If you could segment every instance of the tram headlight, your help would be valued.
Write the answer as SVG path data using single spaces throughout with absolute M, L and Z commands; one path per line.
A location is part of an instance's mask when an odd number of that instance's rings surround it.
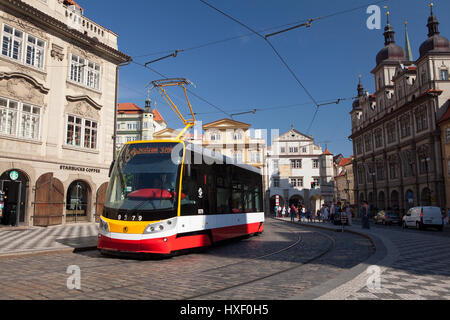
M 175 228 L 176 226 L 176 219 L 169 219 L 171 220 L 167 220 L 155 223 L 150 224 L 145 228 L 144 233 L 145 234 L 158 233 L 158 232 L 169 231 Z
M 100 217 L 99 222 L 99 229 L 105 232 L 109 232 L 109 227 L 107 222 L 105 221 Z

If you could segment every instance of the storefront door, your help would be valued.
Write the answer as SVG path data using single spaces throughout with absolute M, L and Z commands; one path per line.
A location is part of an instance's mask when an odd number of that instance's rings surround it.
M 84 222 L 88 221 L 88 212 L 90 205 L 88 200 L 90 197 L 90 190 L 88 186 L 85 182 L 81 181 L 74 181 L 69 187 L 67 192 L 66 211 L 66 222 Z
M 3 195 L 3 204 L 1 222 L 2 225 L 17 226 L 25 221 L 26 207 L 26 196 L 28 185 L 28 179 L 26 175 L 19 170 L 10 170 L 3 173 L 0 177 L 0 189 Z

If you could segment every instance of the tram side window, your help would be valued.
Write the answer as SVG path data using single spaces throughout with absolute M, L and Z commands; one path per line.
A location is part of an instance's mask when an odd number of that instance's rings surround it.
M 262 210 L 261 202 L 262 200 L 260 192 L 260 188 L 258 187 L 257 186 L 254 190 L 255 210 L 256 208 L 255 212 L 261 212 Z
M 231 194 L 230 185 L 228 180 L 226 177 L 218 176 L 216 179 L 217 209 L 217 213 L 220 214 L 225 214 L 230 213 L 230 198 Z
M 197 183 L 197 170 L 191 165 L 185 165 L 183 172 L 182 189 L 181 210 L 180 215 L 184 216 L 187 215 L 194 215 L 198 214 L 198 205 L 197 196 L 198 192 Z
M 243 198 L 243 193 L 241 189 L 240 190 L 241 184 L 237 183 L 233 183 L 232 200 L 232 212 L 235 213 L 242 213 L 246 211 L 244 211 Z
M 253 172 L 237 167 L 233 167 L 233 184 L 232 207 L 232 211 L 235 213 L 260 212 L 262 208 L 261 188 L 262 178 L 258 173 Z

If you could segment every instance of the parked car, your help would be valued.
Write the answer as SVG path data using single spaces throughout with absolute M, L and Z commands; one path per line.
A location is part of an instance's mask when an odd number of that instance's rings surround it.
M 402 221 L 400 217 L 397 213 L 395 213 L 388 211 L 379 211 L 374 217 L 374 223 L 380 223 L 386 225 L 392 224 L 396 224 L 401 225 Z
M 444 230 L 443 229 L 443 221 L 441 213 L 441 209 L 438 207 L 424 206 L 426 207 L 414 207 L 408 210 L 407 214 L 403 218 L 402 224 L 403 228 L 414 227 L 422 230 L 428 227 L 432 227 L 436 228 L 440 231 Z

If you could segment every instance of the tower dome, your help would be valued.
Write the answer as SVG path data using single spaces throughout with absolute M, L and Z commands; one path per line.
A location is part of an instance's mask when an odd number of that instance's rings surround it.
M 376 61 L 377 65 L 378 65 L 385 61 L 402 61 L 406 60 L 406 54 L 403 48 L 399 46 L 395 43 L 394 35 L 395 33 L 393 28 L 389 22 L 389 11 L 387 14 L 387 24 L 384 30 L 385 43 L 385 47 L 379 51 L 376 57 Z
M 433 4 L 430 4 L 431 10 L 430 16 L 429 16 L 427 25 L 428 29 L 428 38 L 420 47 L 420 57 L 422 57 L 428 53 L 450 53 L 450 45 L 448 39 L 440 35 L 439 28 L 439 23 L 437 18 L 433 12 Z

